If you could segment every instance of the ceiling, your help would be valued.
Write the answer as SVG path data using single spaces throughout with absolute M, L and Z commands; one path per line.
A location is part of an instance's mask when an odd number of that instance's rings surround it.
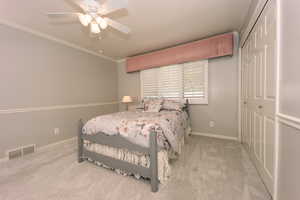
M 122 10 L 110 14 L 109 17 L 129 27 L 133 32 L 129 35 L 124 35 L 110 28 L 106 29 L 102 34 L 102 40 L 97 37 L 91 37 L 87 28 L 82 26 L 79 22 L 72 19 L 51 19 L 44 14 L 49 11 L 79 11 L 78 8 L 70 4 L 69 0 L 5 0 L 1 3 L 0 10 L 0 19 L 9 21 L 69 42 L 97 53 L 102 50 L 104 55 L 117 60 L 130 56 L 195 40 L 212 35 L 232 31 L 239 31 L 243 24 L 249 8 L 251 0 L 151 0 L 129 0 L 129 8 Z

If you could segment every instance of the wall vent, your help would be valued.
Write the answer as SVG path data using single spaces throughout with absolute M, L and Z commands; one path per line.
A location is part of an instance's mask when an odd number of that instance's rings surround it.
M 11 150 L 8 150 L 7 153 L 8 159 L 10 160 L 14 159 L 19 158 L 28 154 L 34 153 L 35 151 L 35 144 L 31 144 L 33 145 L 22 146 L 24 147 L 19 147 L 15 149 Z
M 8 159 L 10 160 L 21 157 L 22 155 L 22 149 L 20 148 L 21 149 L 16 149 L 8 151 Z
M 23 154 L 22 153 L 23 156 L 29 154 L 36 152 L 35 151 L 35 145 L 30 145 L 26 146 L 22 148 Z

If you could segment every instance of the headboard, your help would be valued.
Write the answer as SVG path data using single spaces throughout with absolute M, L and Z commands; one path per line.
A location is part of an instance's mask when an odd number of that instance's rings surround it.
M 189 101 L 190 100 L 186 99 L 185 106 L 184 105 L 183 110 L 187 112 L 187 113 L 190 118 L 189 105 Z
M 189 101 L 187 98 L 185 101 L 185 104 L 183 108 L 183 110 L 184 112 L 185 110 L 190 118 L 190 109 L 189 111 L 190 107 Z M 145 108 L 135 108 L 138 109 L 142 110 Z

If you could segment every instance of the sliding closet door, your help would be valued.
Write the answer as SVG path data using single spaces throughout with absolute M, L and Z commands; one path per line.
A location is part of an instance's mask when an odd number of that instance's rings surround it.
M 265 8 L 242 49 L 242 107 L 241 111 L 242 133 L 242 141 L 246 148 L 249 152 L 266 185 L 271 193 L 273 193 L 274 177 L 275 137 L 275 121 L 276 99 L 276 11 L 275 0 L 270 0 Z

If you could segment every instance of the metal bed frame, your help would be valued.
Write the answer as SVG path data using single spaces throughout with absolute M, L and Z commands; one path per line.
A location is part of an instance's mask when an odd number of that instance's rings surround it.
M 88 158 L 90 158 L 112 168 L 116 169 L 120 169 L 128 173 L 138 174 L 149 179 L 150 177 L 151 189 L 152 192 L 157 192 L 159 183 L 158 176 L 158 163 L 157 156 L 160 149 L 157 145 L 157 133 L 154 131 L 150 133 L 149 147 L 143 147 L 139 145 L 130 142 L 121 136 L 119 135 L 107 135 L 103 132 L 99 132 L 94 135 L 87 135 L 82 133 L 82 129 L 84 124 L 81 118 L 79 122 L 78 139 L 78 162 L 80 163 L 84 161 Z M 110 147 L 126 149 L 130 151 L 144 153 L 150 157 L 150 168 L 140 166 L 121 160 L 90 151 L 84 148 L 84 140 L 89 141 L 93 143 L 110 146 Z M 184 110 L 189 114 L 189 105 L 187 99 L 186 104 Z

